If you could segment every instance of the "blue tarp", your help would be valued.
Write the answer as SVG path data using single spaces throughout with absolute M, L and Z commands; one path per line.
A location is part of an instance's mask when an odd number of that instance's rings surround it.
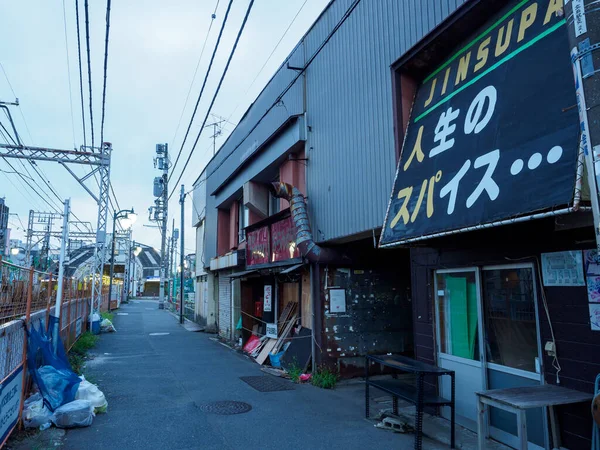
M 62 340 L 59 335 L 55 337 L 57 341 L 57 351 L 55 356 L 53 349 L 53 332 L 57 319 L 51 315 L 49 322 L 49 331 L 46 335 L 44 324 L 40 322 L 39 330 L 32 326 L 28 333 L 27 363 L 29 371 L 42 396 L 47 407 L 52 411 L 61 406 L 74 400 L 81 379 L 72 370 L 67 357 Z

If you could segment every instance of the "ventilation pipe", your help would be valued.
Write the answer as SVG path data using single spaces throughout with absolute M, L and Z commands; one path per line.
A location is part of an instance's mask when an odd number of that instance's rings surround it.
M 333 264 L 347 264 L 351 262 L 347 256 L 335 249 L 328 248 L 324 248 L 315 243 L 312 234 L 305 200 L 304 196 L 300 190 L 290 184 L 282 182 L 272 182 L 274 188 L 276 197 L 286 199 L 290 203 L 290 207 L 292 219 L 297 229 L 296 238 L 296 244 L 300 251 L 303 257 L 312 263 Z

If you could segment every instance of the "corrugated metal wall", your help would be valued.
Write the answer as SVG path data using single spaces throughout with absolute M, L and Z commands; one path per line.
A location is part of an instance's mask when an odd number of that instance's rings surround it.
M 283 64 L 264 89 L 223 146 L 207 166 L 206 262 L 216 255 L 217 207 L 220 203 L 210 194 L 217 188 L 290 117 L 304 112 L 304 95 L 306 95 L 307 122 L 310 129 L 307 138 L 307 185 L 310 213 L 316 240 L 323 241 L 349 236 L 381 226 L 392 186 L 396 163 L 393 132 L 392 93 L 390 65 L 466 0 L 362 0 L 347 20 L 315 59 L 306 72 L 306 94 L 302 76 L 283 99 L 282 103 L 275 107 L 261 120 L 264 114 L 298 73 Z M 288 60 L 291 66 L 302 67 L 317 50 L 351 5 L 354 0 L 334 0 L 291 54 Z
M 313 62 L 307 72 L 307 122 L 310 129 L 307 138 L 309 164 L 307 183 L 310 213 L 316 240 L 323 241 L 356 234 L 382 225 L 396 167 L 393 128 L 391 64 L 460 5 L 464 0 L 362 0 L 354 11 Z M 352 0 L 335 0 L 305 39 L 307 59 L 313 54 L 352 3 Z

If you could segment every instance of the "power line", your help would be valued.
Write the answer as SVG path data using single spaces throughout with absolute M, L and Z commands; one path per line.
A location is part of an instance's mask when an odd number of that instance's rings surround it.
M 11 163 L 5 158 L 4 159 L 17 175 L 19 175 L 34 192 L 51 207 L 59 210 L 55 204 L 49 202 L 52 200 L 44 190 L 31 175 L 27 168 L 21 159 L 19 162 L 27 174 L 27 178 L 30 180 L 38 187 L 39 191 L 34 188 L 24 177 L 26 176 L 21 173 L 17 171 Z M 2 135 L 5 141 L 9 144 L 7 137 L 11 139 L 16 146 L 17 141 L 9 134 L 4 125 L 0 122 L 0 127 L 3 130 Z M 42 192 L 46 193 L 46 198 L 42 196 Z M 42 176 L 38 172 L 38 175 Z
M 304 1 L 290 23 L 277 43 L 264 63 L 258 72 L 253 80 L 248 87 L 242 98 L 242 100 L 245 99 L 250 90 L 270 60 L 298 17 L 305 6 L 308 0 L 304 0 Z M 234 109 L 229 117 L 230 119 L 242 103 L 242 101 L 240 101 Z
M 232 150 L 215 166 L 211 172 L 206 175 L 207 178 L 220 168 L 224 163 L 250 134 L 256 129 L 261 122 L 275 106 L 281 103 L 284 96 L 293 86 L 296 82 L 305 72 L 310 65 L 322 50 L 352 13 L 361 0 L 354 0 L 347 10 L 329 34 L 305 64 L 303 68 L 299 70 L 296 76 L 279 95 L 275 100 L 256 122 L 254 126 L 250 128 L 246 134 Z
M 191 82 L 188 91 L 181 113 L 171 145 L 173 145 L 180 127 L 183 116 L 186 109 L 193 85 L 195 81 L 198 70 L 203 56 L 214 21 L 216 17 L 216 13 L 220 0 L 217 1 L 215 8 L 211 17 L 211 21 L 205 38 Z
M 73 139 L 73 147 L 76 148 L 75 128 L 73 108 L 72 88 L 70 72 L 70 61 L 68 45 L 67 24 L 66 17 L 66 13 L 65 0 L 62 1 L 63 9 L 63 20 L 64 26 L 65 46 L 66 54 L 67 70 L 67 74 L 69 90 L 69 102 L 70 108 L 72 129 Z
M 0 68 L 1 68 L 8 83 L 10 89 L 16 100 L 17 97 L 15 91 L 12 85 L 4 67 L 2 63 L 0 61 Z
M 103 82 L 102 105 L 101 127 L 100 134 L 101 140 L 101 145 L 103 145 L 103 140 L 105 116 L 106 91 L 107 75 L 108 51 L 109 38 L 110 20 L 111 4 L 111 0 L 107 0 L 106 23 L 105 45 L 104 52 L 104 61 Z
M 171 169 L 171 174 L 170 172 L 168 180 L 169 182 L 181 155 L 192 125 L 208 79 L 221 39 L 224 30 L 227 22 L 229 13 L 233 4 L 233 0 L 230 0 L 228 5 L 220 31 L 210 60 L 196 104 L 180 148 L 177 155 L 176 160 Z M 250 1 L 252 6 L 254 0 Z M 244 25 L 246 21 L 244 18 Z
M 218 95 L 232 59 L 246 24 L 255 0 L 251 0 L 236 38 L 235 42 L 228 58 L 227 62 L 220 79 L 213 97 L 209 106 L 205 117 L 192 148 L 181 172 L 169 196 L 169 200 L 177 188 L 177 185 L 181 179 L 189 162 L 208 119 L 209 115 Z
M 93 113 L 92 83 L 91 72 L 91 66 L 90 43 L 89 18 L 89 9 L 88 0 L 84 0 L 85 17 L 86 39 L 87 58 L 88 72 L 89 105 L 90 113 L 91 142 L 92 150 L 94 147 L 94 136 Z
M 82 119 L 83 125 L 83 139 L 84 147 L 87 146 L 86 137 L 85 114 L 84 102 L 83 83 L 82 61 L 81 58 L 81 45 L 80 34 L 79 1 L 75 0 L 76 12 L 77 43 L 78 49 L 79 80 L 80 86 L 81 108 Z
M 0 61 L 0 67 L 2 70 L 10 88 L 10 89 L 12 93 L 16 100 L 17 96 L 8 76 L 8 75 L 4 67 Z M 32 143 L 33 145 L 33 139 L 29 128 L 22 109 L 19 105 L 19 112 L 23 120 L 24 124 L 29 136 Z

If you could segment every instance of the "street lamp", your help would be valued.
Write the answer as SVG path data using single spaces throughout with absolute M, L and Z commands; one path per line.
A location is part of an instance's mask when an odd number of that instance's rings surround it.
M 111 302 L 112 288 L 114 272 L 114 263 L 116 240 L 116 224 L 117 220 L 122 219 L 122 224 L 126 229 L 131 227 L 137 218 L 133 208 L 129 210 L 121 210 L 114 213 L 113 218 L 112 243 L 111 254 L 110 277 L 109 285 L 108 302 L 108 311 L 111 312 Z

